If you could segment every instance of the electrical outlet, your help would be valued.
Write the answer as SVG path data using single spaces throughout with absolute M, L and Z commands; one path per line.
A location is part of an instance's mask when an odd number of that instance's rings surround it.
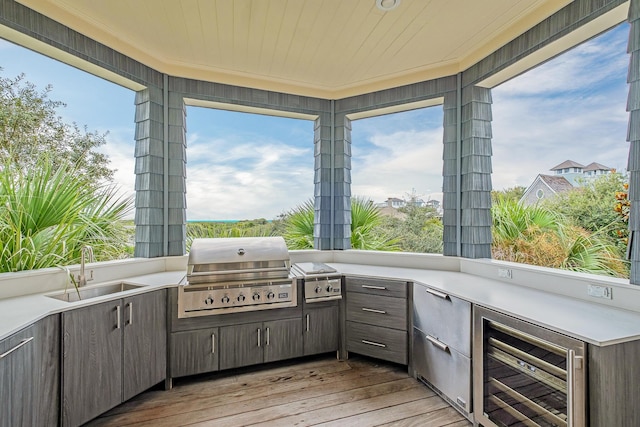
M 498 269 L 498 277 L 512 279 L 512 270 L 510 269 Z
M 612 300 L 612 287 L 593 285 L 589 284 L 588 287 L 588 295 L 597 298 L 602 298 Z

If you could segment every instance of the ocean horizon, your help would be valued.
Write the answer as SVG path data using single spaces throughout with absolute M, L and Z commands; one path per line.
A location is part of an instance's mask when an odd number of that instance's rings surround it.
M 223 220 L 215 219 L 205 219 L 187 220 L 188 223 L 211 222 L 212 223 L 233 223 L 245 221 L 249 221 L 264 220 L 268 222 L 272 222 L 274 220 L 269 220 L 261 218 L 257 218 L 259 219 L 244 219 L 240 220 L 230 219 Z

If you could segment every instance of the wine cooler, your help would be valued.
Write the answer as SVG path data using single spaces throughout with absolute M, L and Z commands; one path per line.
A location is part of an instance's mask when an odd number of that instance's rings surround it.
M 532 324 L 476 305 L 474 309 L 474 364 L 482 364 L 474 369 L 474 415 L 476 422 L 485 427 L 527 426 L 536 427 L 560 426 L 581 427 L 586 425 L 585 352 L 586 346 L 583 342 Z

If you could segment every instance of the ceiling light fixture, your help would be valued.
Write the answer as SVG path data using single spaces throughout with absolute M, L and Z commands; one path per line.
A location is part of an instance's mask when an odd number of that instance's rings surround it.
M 390 11 L 394 9 L 400 4 L 400 0 L 376 0 L 376 5 L 378 9 L 384 12 L 386 12 Z

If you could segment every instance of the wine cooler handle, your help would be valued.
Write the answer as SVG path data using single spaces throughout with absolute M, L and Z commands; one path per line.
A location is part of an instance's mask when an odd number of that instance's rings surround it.
M 584 403 L 585 390 L 583 370 L 584 361 L 582 356 L 576 356 L 574 349 L 568 349 L 567 372 L 567 398 L 568 402 L 567 413 L 567 425 L 570 427 L 579 427 L 585 425 L 584 412 L 585 412 Z

